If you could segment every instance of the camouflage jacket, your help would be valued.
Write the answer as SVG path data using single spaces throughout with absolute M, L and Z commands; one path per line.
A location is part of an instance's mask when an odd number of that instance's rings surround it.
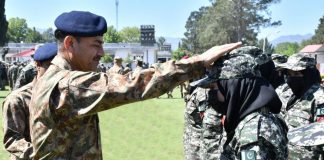
M 16 65 L 12 65 L 8 70 L 8 79 L 10 88 L 13 89 L 14 86 L 18 76 L 18 66 Z
M 202 119 L 201 115 L 202 115 L 206 108 L 207 101 L 208 95 L 208 89 L 197 87 L 189 97 L 189 99 L 187 103 L 186 104 L 184 117 L 185 121 L 184 126 L 184 132 L 183 139 L 184 149 L 185 159 L 188 160 L 194 159 L 197 160 L 202 159 L 201 156 L 201 151 L 202 129 Z
M 19 88 L 31 82 L 34 78 L 37 73 L 37 71 L 36 66 L 34 62 L 32 62 L 30 63 L 23 68 L 20 73 L 17 80 L 16 81 L 13 88 L 14 90 Z
M 30 83 L 10 93 L 6 98 L 3 103 L 2 109 L 3 115 L 3 121 L 4 137 L 3 141 L 5 149 L 11 154 L 11 159 L 29 159 L 33 151 L 30 137 L 29 126 L 29 110 L 28 108 L 31 97 L 32 92 L 32 83 Z
M 287 143 L 288 142 L 286 128 L 285 124 L 275 115 L 269 112 L 259 111 L 260 112 L 255 112 L 245 117 L 238 125 L 235 130 L 234 137 L 229 141 L 229 145 L 225 145 L 221 160 L 222 159 L 231 159 L 235 160 L 240 159 L 258 159 L 266 160 L 264 159 L 279 160 L 286 160 L 288 156 Z
M 287 106 L 283 106 L 284 109 L 285 107 L 286 112 L 284 116 L 287 124 L 289 128 L 290 129 L 318 121 L 320 121 L 322 116 L 323 118 L 324 116 L 324 91 L 320 84 L 315 84 L 311 86 L 299 100 L 297 100 L 293 106 L 289 108 Z
M 31 103 L 30 118 L 31 138 L 34 149 L 33 155 L 35 159 L 90 159 L 88 160 L 102 159 L 99 125 L 97 112 L 103 111 L 129 103 L 156 97 L 168 91 L 183 82 L 191 78 L 200 77 L 203 73 L 203 62 L 197 59 L 193 59 L 176 62 L 172 61 L 157 65 L 154 69 L 154 74 L 142 74 L 132 80 L 122 75 L 91 72 L 72 71 L 70 64 L 58 54 L 52 61 L 52 65 L 47 70 L 43 76 L 36 82 L 33 92 Z

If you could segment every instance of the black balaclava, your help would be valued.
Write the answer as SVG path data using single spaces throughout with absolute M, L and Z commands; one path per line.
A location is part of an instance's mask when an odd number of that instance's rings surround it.
M 269 61 L 259 66 L 260 71 L 262 76 L 263 77 L 267 80 L 268 80 L 271 85 L 275 88 L 277 88 L 277 87 L 285 82 L 284 77 L 283 75 L 279 76 L 279 72 L 276 70 L 274 62 L 271 60 L 269 60 Z
M 293 93 L 293 94 L 289 100 L 288 99 L 287 108 L 288 110 L 296 101 L 298 99 L 305 94 L 305 93 L 313 84 L 320 83 L 321 81 L 321 79 L 319 71 L 315 68 L 306 68 L 306 69 L 301 71 L 301 72 L 303 75 L 302 77 L 286 76 L 286 82 L 291 89 Z
M 231 133 L 236 128 L 240 121 L 244 119 L 248 115 L 254 112 L 263 107 L 267 107 L 271 112 L 276 114 L 280 112 L 281 106 L 282 104 L 279 98 L 274 89 L 264 78 L 260 77 L 254 77 L 250 78 L 240 78 L 234 79 L 222 80 L 216 81 L 220 92 L 224 95 L 225 101 L 225 109 L 223 109 L 224 113 L 222 113 L 226 115 L 224 126 L 227 133 Z

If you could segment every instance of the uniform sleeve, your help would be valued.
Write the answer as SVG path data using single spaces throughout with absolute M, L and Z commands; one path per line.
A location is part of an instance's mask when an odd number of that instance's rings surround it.
M 56 112 L 63 117 L 68 118 L 76 116 L 83 116 L 96 113 L 105 110 L 120 106 L 125 104 L 156 97 L 161 95 L 183 82 L 187 80 L 201 76 L 204 72 L 204 67 L 202 62 L 191 58 L 191 61 L 187 60 L 181 61 L 170 61 L 156 65 L 152 70 L 154 72 L 146 72 L 143 70 L 139 75 L 134 78 L 130 78 L 131 76 L 116 74 L 112 74 L 84 72 L 72 72 L 59 82 L 57 91 L 54 90 L 52 94 L 60 94 L 57 99 L 53 101 L 55 107 L 57 105 Z
M 25 105 L 22 100 L 18 98 L 8 97 L 7 97 L 3 104 L 3 121 L 4 137 L 3 141 L 5 149 L 11 154 L 12 154 L 17 157 L 24 159 L 29 159 L 29 156 L 32 154 L 33 150 L 31 142 L 27 140 L 26 134 L 30 134 L 29 133 L 25 133 L 26 131 L 26 127 L 29 127 L 27 123 L 28 121 L 28 116 L 24 110 L 23 104 L 24 105 Z

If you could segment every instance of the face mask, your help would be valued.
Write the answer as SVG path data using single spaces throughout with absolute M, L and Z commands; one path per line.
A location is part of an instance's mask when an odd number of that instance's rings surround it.
M 305 86 L 305 82 L 303 81 L 305 81 L 303 77 L 297 77 L 287 76 L 286 78 L 286 82 L 291 89 L 293 93 L 297 96 L 301 96 L 303 94 Z
M 225 102 L 220 102 L 218 99 L 217 94 L 219 91 L 220 90 L 215 90 L 211 89 L 210 91 L 209 89 L 208 96 L 208 105 L 213 107 L 215 110 L 219 111 L 223 110 L 226 105 L 225 106 Z

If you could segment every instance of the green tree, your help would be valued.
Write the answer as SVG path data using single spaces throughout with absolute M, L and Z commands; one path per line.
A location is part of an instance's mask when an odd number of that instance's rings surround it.
M 55 42 L 56 40 L 54 34 L 54 32 L 52 28 L 48 28 L 48 29 L 44 31 L 41 35 L 42 35 L 42 38 L 44 42 Z
M 9 19 L 8 31 L 7 33 L 9 40 L 9 41 L 19 43 L 22 41 L 25 41 L 27 35 L 28 29 L 28 27 L 25 19 L 16 17 L 17 18 L 13 18 Z
M 293 54 L 298 53 L 299 49 L 299 44 L 297 43 L 286 42 L 282 43 L 277 44 L 276 48 L 275 46 L 275 53 L 277 53 L 289 56 Z
M 127 27 L 123 28 L 119 33 L 121 37 L 122 41 L 122 42 L 133 43 L 139 43 L 140 41 L 140 29 L 137 27 Z
M 199 22 L 204 14 L 208 11 L 209 7 L 202 7 L 197 11 L 193 11 L 188 18 L 185 26 L 186 30 L 186 31 L 184 34 L 185 38 L 182 39 L 182 43 L 181 48 L 183 48 L 192 52 L 196 54 L 200 52 L 201 49 L 200 48 L 198 37 L 199 29 Z
M 0 46 L 4 46 L 8 39 L 7 39 L 6 35 L 8 27 L 8 23 L 6 19 L 5 12 L 5 0 L 1 0 L 0 3 Z
M 211 46 L 240 41 L 250 45 L 257 43 L 257 34 L 259 31 L 260 27 L 266 27 L 277 26 L 282 23 L 279 21 L 272 21 L 270 16 L 269 5 L 280 2 L 280 0 L 230 0 L 211 0 L 212 6 L 208 10 L 198 21 L 198 41 L 201 48 L 205 50 Z
M 324 16 L 320 19 L 320 23 L 315 31 L 315 35 L 313 36 L 311 40 L 313 42 L 311 43 L 318 44 L 324 44 Z
M 29 28 L 28 28 L 25 41 L 27 43 L 39 43 L 44 42 L 42 38 L 42 35 L 37 31 L 36 30 L 34 26 L 33 29 Z
M 192 55 L 192 53 L 184 49 L 178 48 L 178 49 L 174 51 L 170 54 L 172 54 L 172 59 L 179 60 L 183 57 L 187 55 L 190 56 Z
M 159 49 L 161 50 L 161 47 L 165 44 L 166 40 L 164 37 L 159 37 L 157 43 Z
M 122 41 L 121 37 L 117 31 L 113 26 L 108 26 L 107 31 L 104 35 L 103 38 L 104 38 L 104 42 L 109 43 L 117 43 Z
M 267 38 L 259 40 L 257 45 L 255 46 L 257 46 L 261 49 L 263 50 L 264 48 L 264 51 L 263 52 L 267 54 L 271 54 L 274 53 L 274 46 L 270 43 L 269 42 Z
M 107 53 L 106 53 L 101 57 L 100 61 L 103 63 L 106 63 L 113 62 L 113 58 Z

